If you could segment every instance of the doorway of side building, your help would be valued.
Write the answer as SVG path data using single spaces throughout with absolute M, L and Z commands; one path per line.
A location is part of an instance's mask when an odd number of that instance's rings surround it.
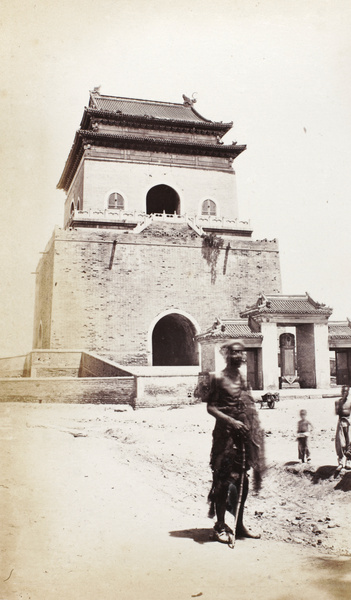
M 165 316 L 158 321 L 153 329 L 152 338 L 152 362 L 153 366 L 195 366 L 199 365 L 198 345 L 195 339 L 196 332 L 193 323 L 183 315 L 174 313 Z
M 163 184 L 152 187 L 147 194 L 146 201 L 146 214 L 161 213 L 172 214 L 176 213 L 178 216 L 180 213 L 180 200 L 176 191 L 171 186 Z
M 336 365 L 335 363 L 336 385 L 351 385 L 351 348 L 340 348 L 335 351 L 335 357 Z
M 278 343 L 278 365 L 280 370 L 279 385 L 282 388 L 288 387 L 312 388 L 316 388 L 315 340 L 313 323 L 299 323 L 295 324 L 283 323 L 281 324 L 277 323 Z
M 262 376 L 262 363 L 261 348 L 246 348 L 246 376 L 247 382 L 253 390 L 259 390 L 263 389 Z

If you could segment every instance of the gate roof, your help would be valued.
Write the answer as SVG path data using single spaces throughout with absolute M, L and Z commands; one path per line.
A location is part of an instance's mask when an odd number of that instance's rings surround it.
M 203 333 L 196 336 L 197 341 L 202 342 L 210 342 L 223 341 L 229 339 L 239 339 L 243 340 L 246 346 L 251 346 L 260 347 L 263 337 L 260 333 L 251 330 L 246 320 L 240 319 L 224 319 L 222 320 L 217 318 L 212 327 Z
M 329 347 L 332 348 L 351 348 L 351 322 L 348 318 L 346 321 L 331 322 L 328 324 L 329 338 Z
M 314 301 L 308 293 L 301 295 L 266 295 L 261 292 L 255 304 L 249 306 L 239 314 L 242 318 L 247 317 L 259 320 L 266 316 L 270 322 L 281 321 L 286 323 L 290 320 L 292 323 L 305 322 L 318 322 L 327 320 L 332 313 L 332 309 L 324 304 Z

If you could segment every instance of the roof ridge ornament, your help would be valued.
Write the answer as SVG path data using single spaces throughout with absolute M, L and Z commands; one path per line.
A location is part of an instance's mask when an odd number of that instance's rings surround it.
M 197 99 L 193 96 L 198 93 L 193 91 L 192 98 L 187 97 L 184 93 L 182 96 L 184 101 L 183 104 L 186 106 L 190 106 L 190 107 L 197 102 Z
M 90 97 L 89 104 L 89 108 L 97 108 L 96 100 L 96 96 L 100 96 L 100 93 L 101 85 L 93 87 L 93 90 L 89 90 Z
M 326 307 L 326 304 L 320 303 L 316 301 L 314 301 L 308 292 L 305 292 L 308 300 L 314 307 L 318 309 L 318 308 L 322 308 Z
M 224 332 L 226 327 L 222 320 L 221 321 L 220 317 L 216 317 L 215 322 L 213 323 L 211 331 L 219 331 Z
M 270 308 L 271 304 L 271 303 L 268 299 L 263 293 L 264 292 L 260 292 L 258 299 L 256 304 L 257 308 L 263 308 L 265 307 Z

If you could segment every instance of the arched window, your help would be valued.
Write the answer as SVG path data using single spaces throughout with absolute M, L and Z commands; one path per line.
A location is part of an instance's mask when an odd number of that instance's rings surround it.
M 109 195 L 108 204 L 108 208 L 111 209 L 116 209 L 123 210 L 124 208 L 124 200 L 121 194 L 115 192 Z
M 210 199 L 206 199 L 202 204 L 202 215 L 211 215 L 215 216 L 216 214 L 216 205 L 214 201 Z
M 74 202 L 72 202 L 70 208 L 70 216 L 73 216 L 75 209 Z

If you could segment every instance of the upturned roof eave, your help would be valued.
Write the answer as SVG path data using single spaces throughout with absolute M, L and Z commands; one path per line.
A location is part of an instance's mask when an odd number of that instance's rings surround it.
M 127 113 L 106 111 L 100 108 L 90 107 L 85 107 L 80 126 L 83 130 L 89 127 L 90 121 L 92 117 L 110 120 L 115 122 L 122 121 L 127 121 L 134 125 L 141 124 L 154 125 L 155 129 L 164 127 L 185 128 L 200 130 L 202 129 L 210 131 L 223 137 L 233 126 L 233 122 L 226 123 L 209 121 L 193 110 L 203 121 L 196 121 L 156 117 L 145 115 L 131 115 Z
M 205 332 L 205 333 L 195 336 L 197 341 L 204 341 L 232 339 L 254 339 L 263 340 L 263 335 L 258 333 L 252 333 L 248 334 L 244 333 L 233 335 L 229 333 L 222 332 L 214 333 L 209 332 Z
M 184 111 L 184 110 L 189 111 L 204 123 L 228 126 L 232 127 L 232 123 L 228 124 L 216 123 L 206 118 L 194 108 L 195 100 L 188 99 L 182 103 L 154 100 L 116 96 L 101 94 L 98 89 L 90 91 L 89 105 L 88 108 L 97 110 L 114 115 L 121 112 L 123 114 L 129 116 L 137 116 L 135 115 L 129 115 L 118 108 L 116 111 L 106 110 L 101 107 L 101 102 L 108 101 L 116 102 L 126 106 L 129 102 L 136 105 L 144 105 L 144 110 L 147 111 L 149 106 L 155 106 L 162 109 L 174 109 Z M 150 114 L 149 117 L 158 120 L 160 117 L 153 117 Z M 144 116 L 148 117 L 147 113 L 143 115 L 138 115 L 138 118 Z M 194 123 L 193 120 L 186 120 L 183 122 L 189 122 Z M 182 120 L 180 119 L 174 119 L 175 122 Z M 183 95 L 184 101 L 186 97 Z
M 240 312 L 240 317 L 245 318 L 259 316 L 274 316 L 289 317 L 289 316 L 305 318 L 310 318 L 317 315 L 324 316 L 329 316 L 333 313 L 332 309 L 324 309 L 306 312 L 288 311 L 279 311 L 260 309 L 253 309 L 249 308 L 244 311 Z
M 291 316 L 295 317 L 308 318 L 312 316 L 331 316 L 333 309 L 321 303 L 314 301 L 307 291 L 304 295 L 266 294 L 261 292 L 256 303 L 250 306 L 240 313 L 240 317 L 243 318 L 262 316 L 273 316 L 285 318 Z M 278 302 L 281 305 L 295 303 L 300 304 L 299 310 L 294 307 L 283 308 L 283 307 L 274 305 Z M 304 311 L 302 304 L 310 309 Z
M 73 167 L 77 161 L 77 155 L 82 154 L 81 150 L 82 146 L 82 141 L 79 135 L 79 130 L 77 130 L 75 134 L 74 140 L 72 145 L 67 159 L 63 170 L 58 183 L 57 182 L 56 188 L 59 189 L 67 190 L 71 182 L 67 185 L 67 179 L 68 179 Z M 72 181 L 74 175 L 72 175 Z
M 227 144 L 218 143 L 220 144 L 202 143 L 196 142 L 156 138 L 127 135 L 121 135 L 110 133 L 104 133 L 80 129 L 78 132 L 79 136 L 87 140 L 90 138 L 94 140 L 107 141 L 113 142 L 114 141 L 128 141 L 141 142 L 146 144 L 151 143 L 157 145 L 162 145 L 171 147 L 184 147 L 196 149 L 207 149 L 219 152 L 220 154 L 229 152 L 236 156 L 245 150 L 247 146 L 245 145 L 239 145 L 235 143 Z

